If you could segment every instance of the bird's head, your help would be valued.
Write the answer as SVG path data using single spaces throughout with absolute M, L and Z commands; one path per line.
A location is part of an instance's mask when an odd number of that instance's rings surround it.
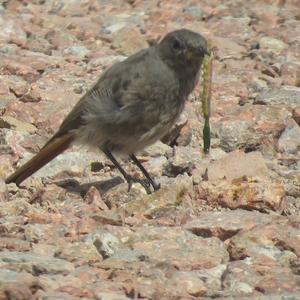
M 185 29 L 174 31 L 167 34 L 157 46 L 162 60 L 166 62 L 170 66 L 176 68 L 185 68 L 190 66 L 199 69 L 201 65 L 203 59 L 205 55 L 209 53 L 206 39 L 198 33 Z

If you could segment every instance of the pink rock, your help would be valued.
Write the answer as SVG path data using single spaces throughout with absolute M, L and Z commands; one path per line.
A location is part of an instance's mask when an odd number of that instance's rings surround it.
M 236 179 L 244 176 L 251 177 L 258 177 L 269 178 L 269 171 L 267 167 L 264 159 L 261 153 L 257 151 L 248 153 L 237 151 L 235 151 L 230 153 L 225 157 L 215 161 L 211 163 L 208 167 L 208 180 L 216 180 L 225 178 L 229 180 Z
M 197 187 L 198 191 L 197 191 L 199 199 L 206 199 L 207 203 L 216 204 L 232 209 L 242 208 L 245 209 L 255 209 L 261 211 L 277 210 L 280 212 L 285 206 L 285 198 L 284 200 L 285 191 L 282 184 L 263 179 L 261 180 L 252 180 L 246 177 L 244 177 L 231 181 L 226 181 L 226 180 L 214 182 L 206 181 L 201 182 Z
M 17 21 L 19 20 L 8 19 L 4 19 L 0 18 L 0 42 L 1 44 L 8 43 L 14 43 L 20 46 L 24 46 L 26 42 L 27 38 L 26 34 L 22 28 L 22 25 Z
M 283 78 L 283 84 L 295 86 L 300 86 L 300 63 L 296 63 L 286 62 L 288 63 L 284 63 L 281 67 L 281 75 Z
M 118 31 L 113 35 L 113 39 L 112 46 L 119 51 L 124 54 L 129 56 L 130 55 L 144 48 L 148 48 L 148 43 L 146 42 L 145 37 L 141 34 L 139 30 L 134 27 L 132 27 L 128 26 L 123 28 Z
M 100 210 L 104 210 L 104 211 L 109 209 L 106 204 L 103 200 L 98 190 L 98 189 L 93 186 L 91 186 L 91 187 L 86 194 L 84 199 L 88 204 L 92 204 L 97 206 Z

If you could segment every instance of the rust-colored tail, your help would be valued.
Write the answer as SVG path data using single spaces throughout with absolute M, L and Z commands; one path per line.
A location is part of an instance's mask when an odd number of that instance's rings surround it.
M 68 148 L 76 136 L 72 133 L 67 133 L 63 135 L 58 137 L 54 136 L 35 156 L 18 169 L 11 175 L 5 181 L 7 184 L 13 182 L 19 185 L 23 181 L 45 165 Z

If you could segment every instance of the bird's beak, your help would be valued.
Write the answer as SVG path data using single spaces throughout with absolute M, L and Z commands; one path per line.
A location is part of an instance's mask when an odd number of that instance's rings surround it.
M 208 49 L 205 49 L 201 47 L 201 48 L 198 49 L 199 56 L 200 55 L 205 56 L 206 55 L 210 56 L 210 53 Z
M 209 50 L 205 49 L 204 48 L 203 52 L 205 55 L 210 56 L 211 54 Z
M 197 59 L 202 58 L 206 55 L 210 56 L 210 52 L 207 49 L 199 48 L 195 51 L 195 49 L 187 49 L 185 55 L 188 60 L 193 60 Z

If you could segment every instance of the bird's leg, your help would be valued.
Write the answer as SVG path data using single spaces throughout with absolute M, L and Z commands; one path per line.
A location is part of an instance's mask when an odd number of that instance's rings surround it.
M 140 161 L 137 158 L 134 154 L 131 154 L 130 157 L 132 160 L 141 171 L 145 177 L 146 177 L 148 181 L 152 186 L 154 190 L 155 191 L 160 189 L 160 184 L 157 184 L 151 177 Z
M 136 178 L 128 174 L 119 163 L 110 151 L 106 149 L 102 149 L 102 150 L 104 153 L 110 160 L 114 165 L 121 173 L 127 182 L 128 184 L 128 190 L 129 192 L 132 186 L 132 183 L 137 182 L 141 184 L 145 189 L 147 193 L 147 194 L 151 194 L 150 185 L 148 181 L 146 183 L 145 180 L 144 180 Z M 150 183 L 152 184 L 151 181 Z

